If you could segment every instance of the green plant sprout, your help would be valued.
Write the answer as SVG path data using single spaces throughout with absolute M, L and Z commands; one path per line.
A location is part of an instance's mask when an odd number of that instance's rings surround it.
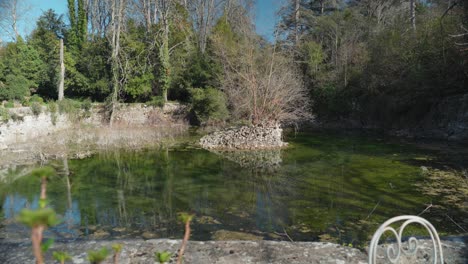
M 41 245 L 41 249 L 42 253 L 46 253 L 50 248 L 53 244 L 55 239 L 51 238 L 49 239 Z
M 105 247 L 104 247 L 99 250 L 95 251 L 89 251 L 88 254 L 88 260 L 93 264 L 99 264 L 103 262 L 108 256 L 109 254 L 109 250 Z
M 44 230 L 49 227 L 56 225 L 60 222 L 55 211 L 50 208 L 46 208 L 48 203 L 46 194 L 47 190 L 47 179 L 55 175 L 55 170 L 50 167 L 43 167 L 33 171 L 30 175 L 41 179 L 41 186 L 39 204 L 39 208 L 35 210 L 23 209 L 20 213 L 17 219 L 20 222 L 30 227 L 31 227 L 31 238 L 33 247 L 33 251 L 37 264 L 43 264 L 44 262 L 42 253 L 48 250 L 54 241 L 49 239 L 43 246 L 42 243 Z
M 58 251 L 57 252 L 53 252 L 53 258 L 56 260 L 60 262 L 60 264 L 64 264 L 67 260 L 71 260 L 72 259 L 70 255 L 69 256 L 66 252 L 62 252 Z
M 155 255 L 155 260 L 158 262 L 162 264 L 168 262 L 170 259 L 172 255 L 170 252 L 164 251 L 162 252 L 156 252 Z
M 122 251 L 123 245 L 121 244 L 114 244 L 113 243 L 112 248 L 114 252 L 113 259 L 114 264 L 118 264 L 119 260 L 120 252 Z
M 179 253 L 177 261 L 177 264 L 182 264 L 183 255 L 185 250 L 186 245 L 189 239 L 191 231 L 190 227 L 190 223 L 193 219 L 194 218 L 194 214 L 184 213 L 179 213 L 178 216 L 179 220 L 183 223 L 185 224 L 185 232 L 184 236 Z

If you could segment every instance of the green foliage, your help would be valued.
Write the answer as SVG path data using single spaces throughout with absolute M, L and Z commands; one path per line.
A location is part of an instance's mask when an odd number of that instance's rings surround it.
M 114 244 L 113 243 L 112 248 L 115 253 L 120 253 L 122 251 L 123 245 L 121 244 Z
M 63 21 L 63 16 L 57 14 L 52 10 L 50 9 L 43 12 L 43 14 L 38 19 L 36 28 L 32 33 L 29 39 L 29 43 L 37 52 L 43 63 L 41 69 L 40 75 L 38 79 L 38 88 L 36 92 L 42 96 L 48 98 L 57 98 L 57 85 L 59 77 L 59 42 L 58 38 L 64 36 L 66 31 L 65 24 Z
M 156 252 L 155 255 L 155 261 L 156 261 L 162 264 L 163 263 L 165 263 L 169 261 L 172 255 L 170 252 L 164 251 L 162 252 Z
M 151 100 L 151 101 L 146 102 L 147 105 L 156 107 L 160 107 L 160 108 L 164 107 L 165 103 L 165 101 L 163 97 L 161 96 L 153 96 Z
M 67 76 L 71 75 L 75 76 L 74 81 L 66 80 L 67 94 L 74 96 L 85 97 L 90 97 L 94 100 L 103 100 L 110 94 L 110 66 L 108 58 L 111 56 L 107 40 L 106 38 L 96 38 L 91 42 L 84 42 L 81 49 L 79 56 L 66 55 L 66 59 L 68 60 L 68 64 L 73 63 L 73 67 L 67 66 Z
M 310 41 L 305 43 L 302 45 L 302 52 L 304 53 L 305 61 L 311 74 L 315 74 L 319 71 L 319 67 L 323 62 L 325 58 L 325 55 L 323 51 L 322 46 L 318 43 L 314 41 Z
M 227 108 L 227 102 L 226 97 L 223 92 L 210 87 L 204 89 L 196 88 L 190 89 L 192 110 L 194 113 L 199 123 L 221 122 L 226 120 L 229 116 L 229 112 Z
M 50 101 L 48 104 L 48 109 L 50 113 L 51 119 L 53 125 L 56 125 L 57 119 L 58 106 L 57 105 L 54 101 Z
M 61 263 L 63 263 L 67 261 L 68 260 L 72 260 L 71 256 L 68 253 L 59 251 L 55 251 L 54 253 L 53 251 L 53 258 Z
M 88 254 L 88 260 L 93 264 L 98 264 L 102 262 L 107 258 L 109 254 L 109 250 L 105 247 L 104 247 L 99 250 L 95 251 L 89 251 Z
M 45 241 L 45 242 L 41 244 L 41 251 L 44 253 L 48 251 L 53 244 L 55 239 L 51 238 Z
M 18 221 L 30 227 L 34 227 L 43 225 L 49 227 L 54 226 L 60 223 L 60 221 L 57 216 L 54 210 L 50 208 L 42 208 L 40 209 L 35 210 L 25 209 L 21 210 L 21 211 L 18 217 Z
M 35 116 L 39 116 L 42 112 L 42 105 L 40 103 L 34 102 L 33 102 L 30 107 L 32 111 Z
M 8 122 L 10 118 L 10 114 L 8 109 L 4 109 L 6 108 L 0 106 L 0 121 L 6 123 Z
M 0 59 L 2 62 L 2 72 L 0 72 L 0 81 L 4 81 L 7 91 L 8 89 L 7 97 L 21 100 L 23 96 L 28 96 L 30 92 L 30 88 L 36 89 L 43 75 L 44 63 L 38 50 L 32 45 L 25 43 L 22 38 L 18 38 L 17 43 L 9 43 L 0 54 Z M 5 97 L 1 90 L 0 92 L 0 99 Z
M 34 170 L 31 172 L 31 176 L 38 178 L 42 178 L 44 177 L 49 179 L 50 178 L 56 175 L 56 173 L 55 169 L 49 166 L 43 166 L 45 167 L 38 168 Z
M 21 101 L 21 105 L 25 107 L 29 107 L 30 105 L 29 99 L 28 97 L 24 97 Z
M 30 92 L 30 87 L 31 83 L 27 78 L 22 75 L 16 75 L 10 74 L 5 77 L 6 82 L 4 87 L 0 90 L 0 100 L 22 100 L 25 96 L 29 96 Z
M 10 101 L 6 102 L 4 104 L 5 109 L 6 108 L 14 108 L 15 104 L 14 106 L 14 102 Z
M 78 101 L 66 98 L 57 102 L 59 111 L 62 115 L 63 113 L 70 114 L 76 114 L 80 111 L 81 107 L 81 103 Z
M 32 95 L 29 99 L 29 103 L 31 103 L 35 102 L 41 104 L 45 103 L 44 102 L 44 99 L 38 95 L 36 94 Z
M 182 213 L 178 213 L 178 218 L 180 222 L 186 224 L 184 223 L 190 222 L 192 221 L 195 216 L 196 215 L 184 212 L 180 212 Z

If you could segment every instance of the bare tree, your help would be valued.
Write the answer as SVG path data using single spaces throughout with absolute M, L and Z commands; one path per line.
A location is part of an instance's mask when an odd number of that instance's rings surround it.
M 415 32 L 416 28 L 416 16 L 415 12 L 416 6 L 416 0 L 410 0 L 410 19 L 412 28 Z
M 58 99 L 59 101 L 63 100 L 64 96 L 64 83 L 65 73 L 64 54 L 64 49 L 63 40 L 64 39 L 60 38 L 60 76 L 58 90 Z
M 308 110 L 309 102 L 307 92 L 294 63 L 288 54 L 281 54 L 276 51 L 276 47 L 270 47 L 262 49 L 258 46 L 258 39 L 254 36 L 245 37 L 235 46 L 231 45 L 225 41 L 221 35 L 215 35 L 213 39 L 216 51 L 224 66 L 223 88 L 228 96 L 235 117 L 248 120 L 253 124 L 277 125 L 281 123 L 295 122 L 308 116 Z
M 197 41 L 198 39 L 198 45 L 202 53 L 204 53 L 206 49 L 207 39 L 215 20 L 216 16 L 216 7 L 219 7 L 221 1 L 211 0 L 193 0 L 190 7 L 194 22 L 195 22 L 195 26 L 198 36 Z
M 120 35 L 122 27 L 124 23 L 124 18 L 126 6 L 126 0 L 111 0 L 111 19 L 110 21 L 111 27 L 109 31 L 108 37 L 110 40 L 112 50 L 111 57 L 112 81 L 112 87 L 111 104 L 110 125 L 113 125 L 115 111 L 118 100 L 121 85 L 119 63 L 120 39 Z
M 18 25 L 27 15 L 31 8 L 26 3 L 24 0 L 0 0 L 0 27 L 6 34 L 10 36 L 13 41 L 16 41 L 20 35 Z

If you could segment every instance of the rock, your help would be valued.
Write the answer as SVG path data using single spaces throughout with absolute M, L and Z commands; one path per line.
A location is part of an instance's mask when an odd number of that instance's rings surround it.
M 203 224 L 220 224 L 222 223 L 210 216 L 200 216 L 202 217 L 197 217 L 196 220 L 198 223 Z
M 147 240 L 156 238 L 160 237 L 156 234 L 148 231 L 146 231 L 140 236 L 144 239 Z
M 212 239 L 216 241 L 235 240 L 249 240 L 256 241 L 263 240 L 263 238 L 249 233 L 240 232 L 224 230 L 218 230 L 213 234 Z
M 111 235 L 110 234 L 110 233 L 106 231 L 102 230 L 98 230 L 91 235 L 89 236 L 93 239 L 100 239 L 105 238 Z
M 274 149 L 283 147 L 288 144 L 282 141 L 282 129 L 278 126 L 260 126 L 244 126 L 237 128 L 233 128 L 208 134 L 200 139 L 200 145 L 205 149 L 228 150 L 245 150 L 268 149 Z

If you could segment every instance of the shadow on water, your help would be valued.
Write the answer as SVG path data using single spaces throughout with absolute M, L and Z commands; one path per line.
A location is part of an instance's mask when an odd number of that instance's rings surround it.
M 424 157 L 428 163 L 436 158 L 433 153 L 398 144 L 390 144 L 384 141 L 320 134 L 300 134 L 291 140 L 291 147 L 276 151 L 215 153 L 184 146 L 138 151 L 104 152 L 83 160 L 57 160 L 52 163 L 60 173 L 49 185 L 49 196 L 56 211 L 62 215 L 64 222 L 50 231 L 50 235 L 60 238 L 128 238 L 132 237 L 155 238 L 160 237 L 181 238 L 183 229 L 176 221 L 177 213 L 183 211 L 195 212 L 196 216 L 193 226 L 193 240 L 211 240 L 220 230 L 247 233 L 263 239 L 284 240 L 290 238 L 299 241 L 331 241 L 359 246 L 369 241 L 370 237 L 379 224 L 391 217 L 403 214 L 419 214 L 430 204 L 438 205 L 435 197 L 421 191 L 417 186 L 425 181 L 420 166 L 410 162 Z M 19 177 L 30 168 L 19 167 L 9 170 L 4 178 L 11 180 L 0 184 L 0 195 L 2 224 L 0 237 L 27 236 L 26 230 L 14 223 L 14 218 L 23 207 L 34 207 L 37 202 L 38 184 L 27 177 Z M 463 228 L 467 228 L 467 212 L 452 206 L 443 208 L 435 206 L 423 214 L 438 228 L 442 234 L 451 235 L 461 233 L 460 227 L 445 220 L 447 214 Z

